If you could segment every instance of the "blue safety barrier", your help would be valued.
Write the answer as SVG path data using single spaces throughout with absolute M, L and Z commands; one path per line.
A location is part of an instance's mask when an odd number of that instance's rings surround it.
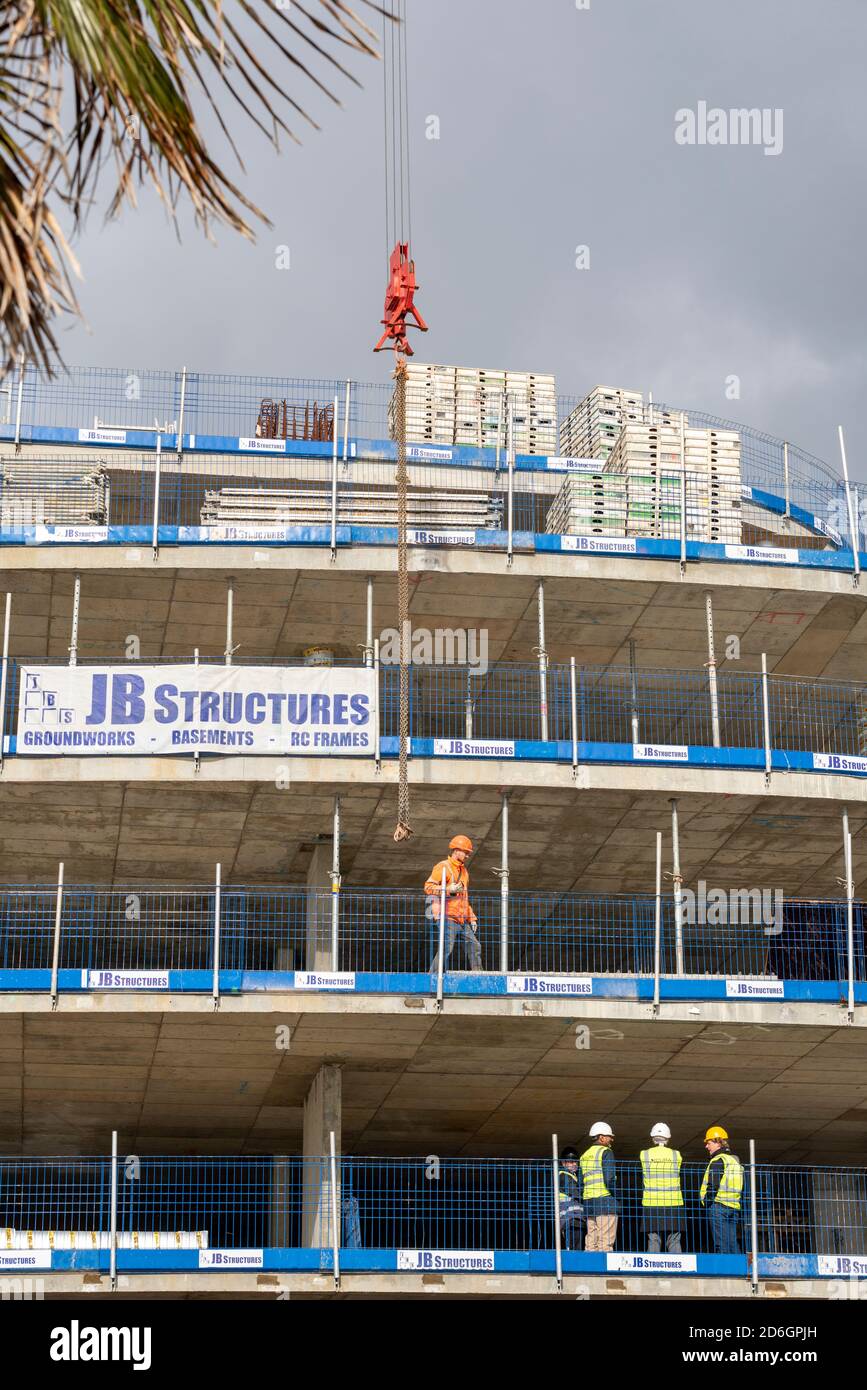
M 421 893 L 387 888 L 344 888 L 337 897 L 338 959 L 329 959 L 333 895 L 300 885 L 278 888 L 221 885 L 218 924 L 216 890 L 212 887 L 86 887 L 67 883 L 62 890 L 48 884 L 0 887 L 0 991 L 49 991 L 56 932 L 59 992 L 210 992 L 214 986 L 214 931 L 219 926 L 218 992 L 225 994 L 264 991 L 435 994 L 439 904 Z M 847 904 L 841 900 L 802 901 L 769 889 L 711 889 L 703 882 L 683 887 L 680 935 L 670 893 L 660 899 L 659 998 L 838 1003 L 847 996 L 849 969 Z M 479 927 L 472 941 L 458 933 L 444 962 L 444 992 L 451 995 L 590 997 L 650 1002 L 654 993 L 656 900 L 653 896 L 511 891 L 504 971 L 500 893 L 471 892 Z M 867 1002 L 867 907 L 858 901 L 852 911 L 852 974 L 856 1003 Z M 323 945 L 308 944 L 308 913 L 328 923 L 328 966 L 322 965 Z
M 701 1192 L 708 1161 L 683 1160 L 679 1176 L 680 1204 L 661 1210 L 644 1205 L 643 1169 L 635 1157 L 616 1156 L 616 1225 L 601 1249 L 586 1248 L 592 1214 L 562 1165 L 539 1159 L 336 1158 L 334 1204 L 330 1161 L 289 1157 L 136 1158 L 121 1160 L 113 1174 L 110 1160 L 98 1157 L 0 1159 L 0 1271 L 107 1270 L 110 1262 L 112 1191 L 117 1199 L 116 1249 L 118 1271 L 199 1270 L 332 1270 L 336 1243 L 342 1269 L 457 1274 L 484 1272 L 552 1274 L 555 1267 L 555 1209 L 559 1224 L 563 1272 L 748 1278 L 753 1264 L 753 1202 L 758 1277 L 851 1279 L 867 1275 L 867 1168 L 757 1164 L 753 1170 L 732 1145 L 741 1164 L 736 1205 L 719 1217 L 719 1206 Z M 337 1208 L 339 1232 L 332 1230 L 332 1207 Z M 560 1204 L 561 1188 L 572 1200 Z

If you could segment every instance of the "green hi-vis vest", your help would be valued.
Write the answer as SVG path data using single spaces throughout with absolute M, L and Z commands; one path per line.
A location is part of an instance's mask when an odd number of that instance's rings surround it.
M 577 1191 L 573 1193 L 563 1192 L 562 1178 L 567 1178 L 577 1189 L 578 1179 L 577 1174 L 565 1169 L 559 1169 L 559 1177 L 562 1182 L 558 1192 L 559 1202 L 573 1202 L 578 1200 Z
M 585 1200 L 590 1200 L 610 1196 L 604 1180 L 602 1167 L 604 1155 L 607 1151 L 607 1146 L 595 1144 L 586 1150 L 580 1159 L 580 1166 L 583 1182 L 582 1192 Z
M 681 1153 L 663 1146 L 656 1146 L 641 1152 L 640 1157 L 643 1176 L 643 1207 L 682 1207 L 684 1203 L 680 1183 Z
M 736 1211 L 740 1211 L 744 1177 L 743 1168 L 739 1160 L 729 1153 L 721 1151 L 712 1157 L 706 1169 L 700 1190 L 700 1200 L 704 1202 L 708 1184 L 708 1176 L 711 1166 L 715 1162 L 722 1161 L 725 1169 L 714 1199 L 715 1203 Z

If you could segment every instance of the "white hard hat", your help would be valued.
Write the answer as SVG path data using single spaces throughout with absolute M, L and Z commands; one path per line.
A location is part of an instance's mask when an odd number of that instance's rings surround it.
M 667 1124 L 661 1122 L 654 1125 L 650 1132 L 650 1136 L 653 1138 L 663 1139 L 667 1140 L 671 1138 L 671 1132 Z
M 589 1131 L 590 1137 L 597 1137 L 603 1134 L 614 1138 L 614 1132 L 610 1125 L 606 1122 L 595 1122 L 591 1127 Z

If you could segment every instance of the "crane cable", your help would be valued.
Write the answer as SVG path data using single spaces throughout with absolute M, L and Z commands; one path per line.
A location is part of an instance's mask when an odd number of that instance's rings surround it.
M 389 0 L 389 14 L 384 17 L 384 90 L 385 124 L 386 234 L 389 248 L 394 242 L 409 242 L 411 229 L 405 0 Z M 410 645 L 408 546 L 407 540 L 408 484 L 406 445 L 406 384 L 407 370 L 405 356 L 395 349 L 395 428 L 397 448 L 398 596 L 398 630 L 400 634 L 399 695 L 399 765 L 397 821 L 393 839 L 399 843 L 411 837 L 408 776 Z

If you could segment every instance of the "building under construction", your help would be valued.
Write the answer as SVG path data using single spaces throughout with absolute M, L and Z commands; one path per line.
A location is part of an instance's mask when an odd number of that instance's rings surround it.
M 409 365 L 404 483 L 399 486 L 393 385 L 80 369 L 53 383 L 30 368 L 13 372 L 0 391 L 0 606 L 6 596 L 0 715 L 0 1045 L 4 1054 L 0 1275 L 37 1280 L 47 1296 L 424 1297 L 437 1290 L 476 1297 L 826 1298 L 867 1268 L 867 966 L 859 868 L 867 841 L 867 624 L 857 499 L 844 474 L 787 441 L 615 387 L 565 399 L 551 374 Z M 620 1215 L 612 1250 L 588 1250 L 560 1220 L 561 1150 L 585 1151 L 598 1121 L 614 1129 Z M 680 1250 L 648 1253 L 640 1155 L 660 1121 L 683 1158 Z M 734 1252 L 716 1249 L 701 1196 L 709 1126 L 724 1126 L 744 1171 Z M 473 841 L 468 883 L 478 946 L 448 940 L 446 909 L 423 885 L 457 833 Z M 405 526 L 410 632 L 401 632 L 396 565 Z M 399 795 L 411 837 L 394 841 Z

